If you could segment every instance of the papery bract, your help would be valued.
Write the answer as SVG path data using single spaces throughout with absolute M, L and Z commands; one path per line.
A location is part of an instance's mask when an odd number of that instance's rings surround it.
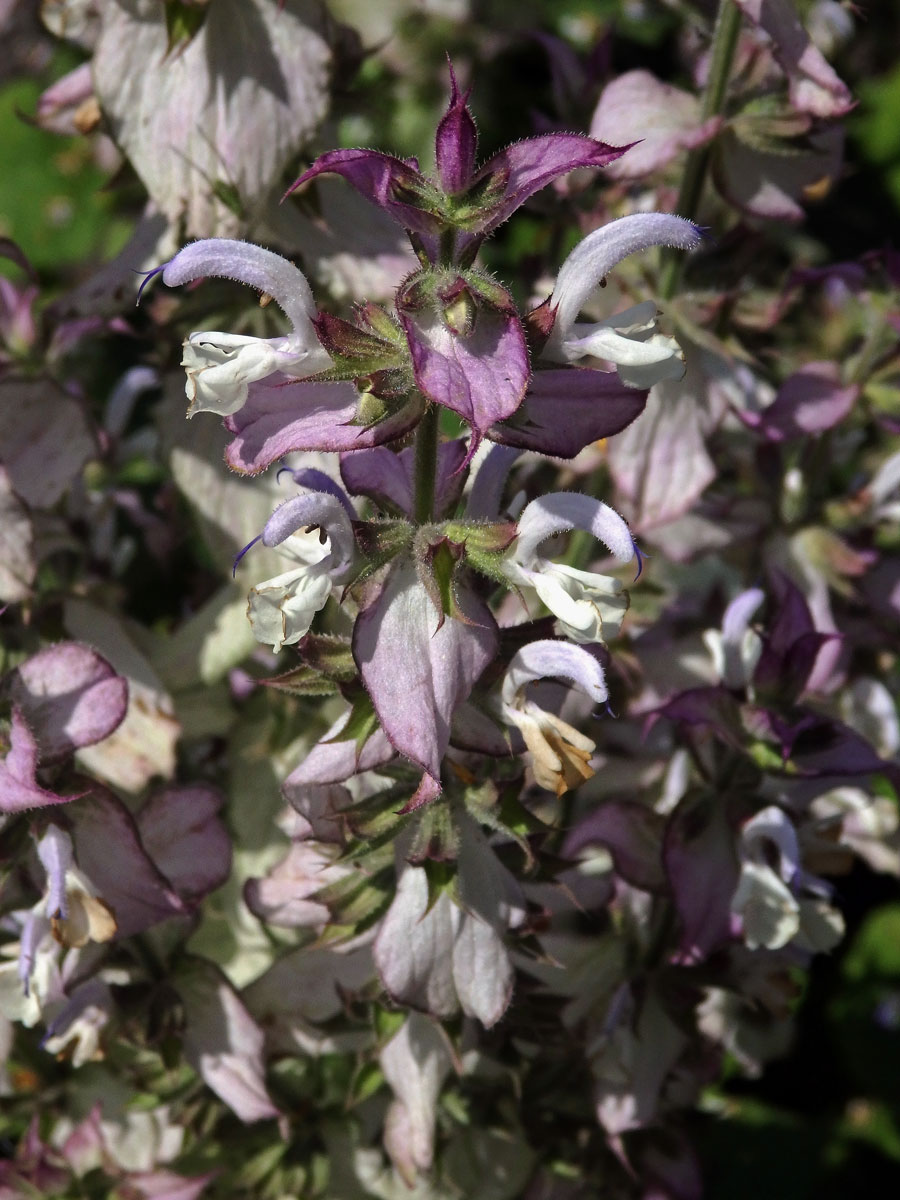
M 92 64 L 94 87 L 113 136 L 127 155 L 155 203 L 173 227 L 182 227 L 187 236 L 234 235 L 259 211 L 288 160 L 314 131 L 328 109 L 328 78 L 332 63 L 331 28 L 325 13 L 307 0 L 286 0 L 278 5 L 265 0 L 217 0 L 204 14 L 201 29 L 175 53 L 170 53 L 167 14 L 145 0 L 123 5 L 117 1 L 91 6 L 100 27 Z M 67 3 L 62 33 L 72 20 Z
M 400 564 L 394 567 L 376 600 L 361 612 L 354 627 L 353 653 L 384 730 L 395 749 L 419 765 L 435 784 L 440 780 L 440 764 L 449 743 L 450 725 L 454 709 L 467 697 L 479 676 L 492 660 L 497 648 L 496 624 L 487 607 L 473 596 L 460 596 L 459 605 L 464 619 L 440 619 L 413 567 Z
M 613 147 L 579 134 L 553 133 L 516 142 L 497 153 L 481 167 L 473 170 L 476 150 L 475 128 L 454 76 L 450 104 L 437 130 L 436 155 L 439 183 L 422 174 L 415 159 L 404 160 L 373 150 L 335 150 L 322 155 L 295 182 L 287 193 L 323 173 L 340 174 L 366 198 L 398 221 L 410 233 L 433 264 L 445 253 L 439 237 L 444 229 L 452 232 L 448 260 L 454 263 L 471 262 L 481 241 L 533 195 L 555 179 L 578 168 L 602 167 L 624 154 L 627 147 Z
M 432 401 L 450 409 L 466 420 L 473 430 L 473 451 L 484 432 L 494 423 L 512 415 L 521 403 L 530 376 L 530 368 L 524 332 L 511 297 L 494 284 L 490 304 L 460 279 L 456 281 L 459 293 L 458 299 L 474 310 L 462 330 L 454 327 L 436 303 L 421 305 L 417 302 L 415 281 L 409 282 L 398 292 L 397 307 L 407 336 L 417 387 Z
M 563 458 L 573 458 L 590 444 L 620 432 L 640 415 L 646 403 L 647 392 L 624 384 L 616 373 L 573 367 L 566 369 L 540 368 L 534 372 L 519 409 L 505 421 L 494 425 L 488 430 L 487 437 L 497 443 Z
M 321 786 L 344 782 L 357 773 L 376 769 L 390 761 L 396 753 L 386 733 L 381 729 L 374 730 L 360 749 L 354 740 L 339 738 L 349 719 L 348 713 L 341 716 L 324 734 L 285 781 L 283 787 L 285 798 L 293 805 L 295 795 L 307 786 Z
M 0 812 L 7 813 L 19 812 L 27 809 L 67 803 L 77 797 L 73 795 L 60 795 L 42 787 L 37 783 L 36 774 L 38 763 L 38 745 L 18 709 L 13 708 L 9 736 L 9 749 L 4 759 L 0 762 Z
M 379 928 L 374 947 L 374 960 L 384 985 L 392 995 L 406 1004 L 440 1017 L 450 1017 L 460 1009 L 489 1027 L 500 1019 L 510 1000 L 514 974 L 502 937 L 503 931 L 520 923 L 525 913 L 521 892 L 513 876 L 497 860 L 480 830 L 469 820 L 462 821 L 459 866 L 459 904 L 454 903 L 445 892 L 431 905 L 426 872 L 422 867 L 401 863 L 396 894 Z
M 56 760 L 82 747 L 101 741 L 116 729 L 125 716 L 128 694 L 127 680 L 116 674 L 107 661 L 89 647 L 71 642 L 64 642 L 47 648 L 32 656 L 19 666 L 12 680 L 11 695 L 37 739 L 41 760 Z
M 386 503 L 407 516 L 413 516 L 413 488 L 414 450 L 411 446 L 396 454 L 383 446 L 341 455 L 341 475 L 348 490 L 353 494 L 364 494 L 382 506 Z M 457 501 L 465 481 L 465 473 L 460 469 L 465 459 L 465 445 L 460 439 L 439 444 L 436 468 L 434 508 L 436 518 L 440 517 Z
M 189 958 L 180 969 L 174 981 L 185 1010 L 184 1050 L 186 1058 L 196 1069 L 210 1088 L 246 1123 L 279 1115 L 266 1089 L 263 1058 L 264 1037 L 262 1032 L 233 988 L 214 965 L 198 958 Z
M 396 1097 L 385 1120 L 385 1136 L 386 1148 L 408 1185 L 412 1186 L 418 1171 L 428 1171 L 432 1163 L 434 1148 L 434 1129 L 441 1086 L 451 1067 L 449 1051 L 439 1027 L 423 1015 L 413 1012 L 407 1018 L 403 1026 L 379 1053 L 379 1062 L 383 1073 Z
M 242 408 L 226 419 L 226 427 L 236 436 L 226 449 L 226 461 L 233 470 L 254 475 L 289 453 L 304 450 L 343 452 L 365 449 L 398 439 L 414 429 L 425 410 L 425 401 L 415 392 L 376 422 L 368 425 L 357 423 L 361 395 L 351 382 L 294 381 L 279 375 L 253 385 Z
M 791 102 L 800 111 L 824 118 L 844 116 L 854 105 L 849 90 L 810 39 L 799 19 L 790 0 L 734 0 L 747 18 L 762 29 L 771 38 L 773 53 L 788 76 Z
M 723 120 L 716 116 L 701 120 L 699 98 L 659 80 L 648 70 L 632 70 L 614 78 L 605 86 L 591 121 L 590 134 L 601 140 L 614 135 L 617 139 L 634 141 L 627 154 L 609 164 L 609 175 L 615 179 L 634 179 L 663 167 L 680 152 L 700 146 L 714 137 Z

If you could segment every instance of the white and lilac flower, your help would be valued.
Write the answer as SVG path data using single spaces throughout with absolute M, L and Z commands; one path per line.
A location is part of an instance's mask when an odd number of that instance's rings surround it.
M 638 213 L 615 220 L 585 237 L 562 264 L 549 303 L 556 319 L 542 357 L 554 362 L 574 362 L 587 357 L 604 359 L 615 364 L 620 380 L 629 386 L 646 389 L 663 380 L 680 378 L 684 372 L 683 354 L 675 339 L 656 332 L 656 303 L 648 300 L 598 322 L 578 323 L 579 311 L 609 272 L 626 256 L 656 246 L 669 246 L 685 250 L 695 249 L 702 239 L 698 228 L 684 218 L 662 213 Z
M 739 845 L 740 877 L 731 902 L 732 912 L 739 918 L 745 943 L 751 949 L 778 949 L 792 942 L 802 949 L 813 951 L 827 951 L 835 946 L 843 934 L 843 922 L 840 914 L 826 903 L 831 893 L 827 885 L 803 869 L 796 829 L 786 813 L 770 804 L 744 824 Z
M 760 588 L 752 588 L 741 593 L 728 605 L 723 616 L 721 631 L 711 629 L 704 631 L 703 640 L 713 660 L 714 667 L 722 683 L 728 688 L 744 689 L 749 687 L 763 650 L 763 640 L 751 626 L 752 619 L 766 597 Z
M 262 582 L 251 589 L 248 600 L 248 616 L 255 638 L 277 650 L 300 640 L 308 631 L 316 613 L 323 608 L 331 594 L 333 584 L 343 581 L 353 560 L 355 545 L 350 517 L 343 503 L 337 497 L 320 492 L 308 492 L 284 503 L 272 515 L 259 539 L 265 546 L 277 548 L 292 564 L 291 569 Z
M 559 796 L 595 774 L 589 763 L 595 748 L 595 742 L 555 715 L 540 708 L 527 694 L 528 685 L 541 679 L 562 678 L 571 681 L 573 688 L 586 696 L 595 704 L 604 704 L 608 695 L 602 666 L 587 650 L 565 642 L 548 640 L 532 642 L 516 652 L 510 662 L 501 687 L 500 714 L 505 722 L 518 728 L 532 757 L 532 767 L 536 783 Z
M 618 563 L 630 562 L 638 552 L 627 524 L 611 507 L 590 497 L 576 493 L 553 493 L 528 503 L 519 520 L 517 538 L 505 565 L 507 576 L 516 587 L 533 589 L 544 604 L 557 617 L 562 634 L 578 643 L 602 642 L 617 635 L 628 604 L 621 581 L 613 577 L 578 569 L 549 560 L 540 553 L 541 544 L 555 534 L 580 529 L 590 533 L 604 543 Z
M 246 402 L 250 385 L 278 373 L 290 379 L 304 379 L 330 367 L 331 359 L 318 340 L 313 323 L 317 311 L 309 284 L 301 271 L 278 254 L 244 241 L 214 238 L 197 241 L 186 246 L 161 270 L 164 284 L 177 286 L 210 276 L 237 280 L 272 298 L 281 307 L 293 327 L 290 335 L 268 339 L 218 332 L 193 332 L 185 342 L 182 364 L 187 372 L 186 394 L 190 402 L 188 416 L 206 410 L 226 417 L 238 411 Z

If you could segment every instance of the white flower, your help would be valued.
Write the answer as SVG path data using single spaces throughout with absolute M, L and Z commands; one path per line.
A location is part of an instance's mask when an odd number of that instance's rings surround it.
M 527 645 L 513 655 L 501 686 L 500 713 L 505 721 L 519 729 L 532 757 L 532 770 L 537 784 L 559 795 L 583 782 L 595 773 L 589 762 L 595 748 L 594 741 L 557 716 L 542 709 L 526 695 L 529 683 L 546 678 L 565 678 L 595 703 L 603 703 L 608 698 L 602 666 L 588 651 L 565 642 L 537 641 Z
M 800 949 L 815 952 L 831 950 L 841 938 L 844 926 L 841 915 L 826 903 L 830 890 L 825 883 L 802 869 L 796 830 L 785 813 L 774 805 L 762 809 L 743 826 L 739 848 L 741 870 L 738 885 L 731 902 L 732 911 L 741 918 L 745 944 L 751 949 L 778 949 L 792 942 Z
M 316 613 L 326 604 L 334 584 L 342 579 L 353 558 L 354 538 L 349 516 L 340 500 L 334 496 L 318 492 L 309 492 L 289 501 L 279 507 L 267 523 L 261 538 L 264 545 L 275 547 L 296 565 L 290 570 L 265 581 L 251 589 L 248 599 L 248 616 L 254 636 L 277 652 L 285 645 L 294 644 L 306 634 Z
M 187 372 L 186 394 L 190 402 L 188 416 L 204 410 L 227 416 L 239 410 L 247 399 L 250 384 L 278 373 L 298 380 L 327 369 L 332 361 L 318 340 L 313 323 L 316 310 L 309 284 L 301 271 L 278 254 L 246 242 L 228 239 L 205 239 L 187 245 L 162 270 L 163 281 L 171 287 L 209 276 L 233 279 L 246 284 L 271 297 L 283 310 L 294 327 L 289 335 L 270 339 L 216 332 L 193 332 L 184 344 L 183 364 Z
M 795 828 L 783 811 L 774 805 L 760 811 L 743 826 L 739 848 L 741 866 L 739 882 L 731 902 L 732 911 L 741 917 L 745 944 L 751 949 L 761 948 L 778 949 L 790 942 L 800 929 L 800 912 L 799 905 L 788 883 L 793 881 L 799 869 L 799 849 Z M 773 847 L 777 854 L 777 870 L 770 865 L 770 852 Z
M 703 640 L 713 659 L 715 669 L 722 683 L 728 688 L 745 689 L 750 685 L 763 649 L 762 639 L 750 626 L 750 622 L 765 598 L 764 594 L 759 588 L 753 588 L 739 594 L 728 606 L 723 616 L 721 631 L 712 629 L 704 631 Z
M 602 642 L 616 636 L 628 605 L 621 580 L 552 562 L 539 553 L 540 544 L 554 534 L 579 529 L 589 532 L 604 543 L 619 562 L 628 562 L 635 556 L 636 548 L 627 524 L 612 508 L 590 497 L 575 493 L 553 493 L 531 502 L 523 511 L 518 523 L 517 539 L 505 563 L 506 575 L 514 585 L 533 589 L 544 604 L 558 619 L 561 632 L 573 641 L 581 643 Z
M 613 267 L 630 254 L 660 245 L 689 250 L 699 245 L 701 235 L 694 225 L 680 217 L 659 213 L 640 213 L 620 218 L 591 233 L 578 244 L 562 265 L 549 304 L 555 311 L 555 323 L 543 353 L 545 359 L 560 362 L 573 362 L 587 356 L 604 359 L 615 364 L 621 381 L 628 386 L 648 388 L 665 379 L 680 379 L 684 372 L 683 355 L 677 341 L 656 331 L 657 305 L 648 300 L 598 322 L 576 323 L 579 313 L 591 294 Z
M 280 552 L 297 564 L 290 570 L 262 582 L 249 591 L 247 614 L 255 639 L 270 646 L 277 652 L 285 645 L 294 644 L 307 633 L 315 614 L 323 608 L 331 594 L 332 583 L 329 571 L 331 552 L 327 540 L 324 545 L 319 541 L 318 532 L 306 535 L 301 533 L 293 535 L 279 547 Z

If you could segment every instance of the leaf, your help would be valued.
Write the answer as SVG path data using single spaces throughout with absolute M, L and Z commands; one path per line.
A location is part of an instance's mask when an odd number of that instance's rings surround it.
M 26 507 L 13 492 L 6 469 L 0 465 L 0 602 L 18 602 L 27 598 L 36 572 L 36 565 L 33 552 L 33 534 L 31 522 Z
M 351 741 L 356 743 L 357 755 L 361 752 L 367 740 L 378 726 L 378 720 L 370 697 L 360 689 L 354 692 L 350 715 L 343 728 L 324 744 L 328 744 Z
M 322 673 L 307 665 L 302 665 L 278 676 L 260 680 L 264 685 L 287 694 L 297 696 L 327 696 L 339 694 L 339 688 L 336 683 Z
M 239 200 L 242 212 L 257 212 L 284 168 L 317 127 L 328 108 L 328 78 L 332 58 L 325 13 L 311 0 L 287 0 L 278 6 L 269 0 L 217 0 L 204 11 L 169 2 L 164 11 L 155 0 L 138 0 L 134 4 L 104 3 L 93 63 L 95 90 L 114 138 L 130 160 L 156 206 L 189 237 L 235 236 L 243 227 L 234 210 Z M 176 54 L 168 54 L 174 35 L 179 39 Z M 206 17 L 195 27 L 195 11 Z M 222 184 L 229 190 L 223 203 Z
M 182 3 L 181 0 L 165 0 L 165 19 L 168 38 L 167 55 L 171 55 L 175 51 L 180 49 L 193 39 L 203 25 L 207 12 L 206 5 L 188 4 Z
M 125 717 L 128 698 L 127 681 L 115 673 L 109 663 L 89 647 L 71 642 L 63 642 L 44 649 L 21 664 L 11 680 L 10 693 L 37 740 L 41 760 L 64 758 L 79 748 L 100 742 L 114 731 Z

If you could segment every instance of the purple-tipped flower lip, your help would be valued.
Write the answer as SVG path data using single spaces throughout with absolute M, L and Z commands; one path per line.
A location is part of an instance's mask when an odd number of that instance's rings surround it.
M 190 242 L 163 266 L 164 282 L 171 287 L 184 285 L 198 279 L 212 277 L 232 280 L 269 294 L 289 319 L 296 334 L 301 334 L 313 344 L 319 345 L 312 323 L 316 310 L 312 292 L 305 276 L 294 264 L 280 255 L 263 247 L 237 239 L 221 238 L 207 238 Z
M 518 524 L 519 557 L 523 562 L 534 562 L 539 556 L 539 545 L 553 534 L 582 528 L 603 543 L 618 562 L 624 563 L 630 561 L 637 549 L 634 539 L 624 519 L 608 505 L 588 495 L 572 492 L 560 492 L 545 495 L 530 502 L 520 516 Z
M 569 680 L 572 688 L 598 703 L 606 702 L 608 695 L 603 667 L 593 655 L 583 647 L 563 640 L 547 639 L 529 643 L 514 654 L 509 662 L 501 690 L 504 702 L 511 703 L 517 694 L 524 691 L 528 685 L 539 680 L 552 678 Z
M 67 916 L 66 871 L 72 866 L 73 856 L 71 838 L 58 826 L 51 823 L 38 844 L 37 849 L 38 856 L 46 872 L 48 885 L 47 906 L 48 915 L 66 920 Z

